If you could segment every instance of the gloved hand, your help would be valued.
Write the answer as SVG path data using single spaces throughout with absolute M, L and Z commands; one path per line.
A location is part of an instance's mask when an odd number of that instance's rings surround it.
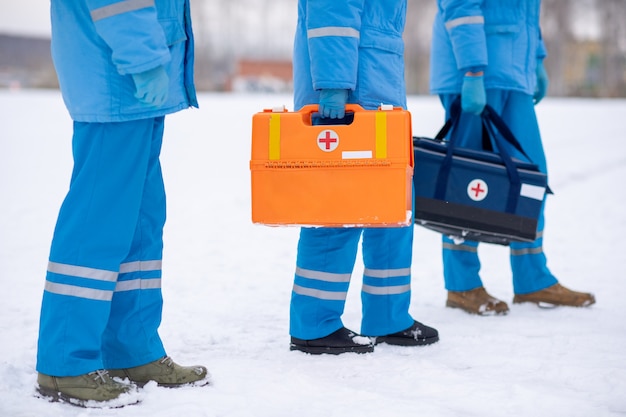
M 536 76 L 536 85 L 535 92 L 533 96 L 534 101 L 535 105 L 539 103 L 545 96 L 547 92 L 549 81 L 548 75 L 543 63 L 543 59 L 537 59 Z
M 319 106 L 319 112 L 324 118 L 339 119 L 343 118 L 345 114 L 345 108 L 347 101 L 349 89 L 323 89 L 320 91 Z
M 141 102 L 147 105 L 157 107 L 163 105 L 168 97 L 169 85 L 169 78 L 163 66 L 159 66 L 155 68 L 141 73 L 132 75 L 136 88 L 135 97 Z
M 486 94 L 482 72 L 475 73 L 480 75 L 467 75 L 471 73 L 466 73 L 463 80 L 461 95 L 461 106 L 463 111 L 477 115 L 481 114 L 486 104 Z

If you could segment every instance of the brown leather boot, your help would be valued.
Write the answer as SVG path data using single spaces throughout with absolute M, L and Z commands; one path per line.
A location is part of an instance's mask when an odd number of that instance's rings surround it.
M 508 313 L 509 309 L 506 303 L 492 296 L 486 291 L 484 287 L 480 287 L 469 291 L 463 291 L 459 292 L 455 291 L 448 291 L 448 296 L 446 304 L 446 307 L 459 308 L 471 314 L 486 315 L 504 315 Z
M 557 283 L 547 288 L 527 294 L 516 294 L 512 302 L 519 303 L 530 302 L 538 304 L 539 307 L 548 308 L 560 306 L 586 307 L 595 303 L 595 297 L 593 294 L 574 291 L 567 288 Z

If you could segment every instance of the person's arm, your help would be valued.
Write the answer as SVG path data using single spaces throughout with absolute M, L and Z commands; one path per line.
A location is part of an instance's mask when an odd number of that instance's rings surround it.
M 443 20 L 451 42 L 458 69 L 463 74 L 463 81 L 461 93 L 461 104 L 463 111 L 475 114 L 480 114 L 486 104 L 486 94 L 484 86 L 484 71 L 488 65 L 486 39 L 484 25 L 484 17 L 481 10 L 482 0 L 443 0 L 441 3 Z
M 120 74 L 134 74 L 147 71 L 169 62 L 171 58 L 163 29 L 158 20 L 154 0 L 127 0 L 123 1 L 107 0 L 85 0 L 97 33 L 110 48 L 112 60 Z
M 311 72 L 314 89 L 320 90 L 319 112 L 325 117 L 343 118 L 349 91 L 355 89 L 357 81 L 358 53 L 361 24 L 361 16 L 364 0 L 318 0 L 307 2 L 306 25 L 311 66 Z
M 154 0 L 127 0 L 123 1 L 101 0 L 86 0 L 92 21 L 98 34 L 111 49 L 111 58 L 119 73 L 132 75 L 136 88 L 135 97 L 144 104 L 152 106 L 160 106 L 166 101 L 169 90 L 169 78 L 164 67 L 171 59 L 167 42 L 163 29 L 158 20 Z
M 535 91 L 533 97 L 534 103 L 537 104 L 546 96 L 549 83 L 549 78 L 546 70 L 544 64 L 544 60 L 547 55 L 547 50 L 544 43 L 542 38 L 541 31 L 539 31 L 539 35 L 537 52 L 536 83 Z
M 488 63 L 486 39 L 484 25 L 485 23 L 481 8 L 483 0 L 442 0 L 441 3 L 443 20 L 451 42 L 458 70 L 463 72 L 484 70 Z

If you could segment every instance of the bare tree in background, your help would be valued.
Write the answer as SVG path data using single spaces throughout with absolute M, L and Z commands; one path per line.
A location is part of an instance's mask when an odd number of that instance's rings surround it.
M 595 0 L 595 5 L 599 10 L 601 22 L 600 28 L 601 58 L 601 62 L 602 86 L 598 94 L 605 97 L 617 97 L 626 95 L 626 29 L 625 25 L 626 21 L 626 2 L 623 0 Z
M 549 95 L 554 96 L 581 95 L 586 96 L 626 96 L 626 0 L 542 0 L 542 11 L 541 22 L 544 40 L 548 49 L 546 65 L 551 81 Z M 226 80 L 231 76 L 238 60 L 245 58 L 290 60 L 297 17 L 297 0 L 191 0 L 196 37 L 197 83 L 201 89 L 218 90 L 225 88 Z M 407 21 L 404 35 L 407 90 L 409 94 L 429 94 L 431 31 L 437 4 L 436 0 L 408 0 Z
M 196 61 L 197 83 L 201 89 L 219 90 L 224 88 L 235 67 L 238 60 L 242 58 L 277 59 L 290 59 L 297 16 L 297 0 L 191 0 L 191 7 L 196 43 Z
M 574 38 L 572 28 L 572 21 L 573 17 L 572 8 L 572 2 L 569 0 L 542 0 L 541 20 L 542 36 L 548 52 L 548 56 L 545 61 L 545 65 L 550 77 L 550 89 L 549 94 L 558 96 L 565 95 L 567 91 L 566 76 L 568 68 L 571 64 L 568 61 L 567 47 L 571 44 Z
M 405 65 L 406 69 L 405 76 L 408 94 L 429 94 L 429 83 L 430 71 L 429 67 L 430 57 L 430 48 L 432 29 L 432 24 L 437 8 L 435 0 L 408 0 L 406 28 L 404 33 L 405 47 Z

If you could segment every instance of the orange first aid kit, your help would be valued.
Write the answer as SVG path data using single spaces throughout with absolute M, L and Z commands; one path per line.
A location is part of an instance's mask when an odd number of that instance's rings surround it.
M 382 105 L 378 110 L 366 110 L 357 105 L 347 105 L 343 124 L 325 124 L 334 119 L 320 119 L 317 105 L 309 105 L 296 112 L 289 112 L 283 108 L 265 111 L 253 115 L 251 159 L 250 163 L 252 194 L 252 221 L 259 224 L 346 227 L 405 226 L 411 224 L 412 204 L 413 150 L 410 113 L 400 108 Z M 315 114 L 319 118 L 321 124 L 313 122 Z

